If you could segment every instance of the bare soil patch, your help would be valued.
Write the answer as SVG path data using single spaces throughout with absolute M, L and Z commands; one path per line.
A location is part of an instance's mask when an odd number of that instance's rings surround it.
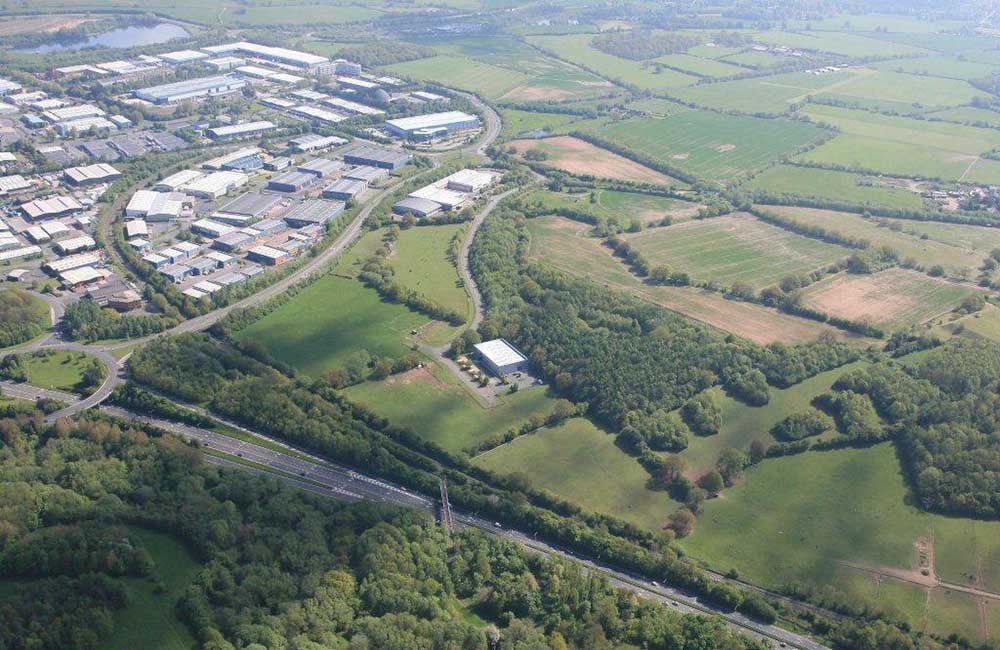
M 499 99 L 529 101 L 539 101 L 565 99 L 574 96 L 573 92 L 566 89 L 525 85 L 520 85 L 513 88 L 500 97 Z
M 730 144 L 724 144 L 716 148 L 720 152 L 730 152 L 736 149 L 736 145 Z
M 0 37 L 16 35 L 31 32 L 52 32 L 64 29 L 71 29 L 87 22 L 91 22 L 96 19 L 83 16 L 57 15 L 55 16 L 29 16 L 14 18 L 9 17 L 0 22 Z
M 417 382 L 424 382 L 440 388 L 448 388 L 442 381 L 437 378 L 424 366 L 412 369 L 396 375 L 391 376 L 386 379 L 386 385 L 393 385 L 397 384 L 408 385 Z
M 675 179 L 623 157 L 572 136 L 559 136 L 550 138 L 512 141 L 510 145 L 520 154 L 535 148 L 549 155 L 544 164 L 578 175 L 589 175 L 619 180 L 668 185 L 676 182 Z

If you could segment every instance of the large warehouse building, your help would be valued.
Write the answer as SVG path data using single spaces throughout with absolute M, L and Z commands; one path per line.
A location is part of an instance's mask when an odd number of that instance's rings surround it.
M 206 47 L 202 49 L 213 54 L 232 54 L 236 53 L 248 56 L 271 61 L 304 69 L 314 74 L 333 74 L 336 69 L 336 64 L 326 57 L 309 53 L 278 47 L 273 47 L 244 41 L 227 44 Z
M 476 355 L 480 362 L 492 373 L 500 377 L 516 372 L 525 370 L 528 366 L 528 359 L 511 344 L 504 339 L 495 339 L 474 345 Z
M 134 97 L 159 105 L 176 103 L 182 101 L 230 94 L 242 90 L 247 84 L 246 80 L 230 75 L 220 75 L 171 83 L 140 89 L 134 92 Z
M 409 162 L 410 156 L 404 152 L 366 146 L 344 153 L 343 158 L 347 164 L 375 167 L 392 170 L 405 166 Z
M 414 140 L 425 140 L 442 136 L 454 131 L 479 127 L 481 123 L 477 116 L 459 111 L 443 112 L 389 120 L 385 121 L 386 129 L 393 135 Z

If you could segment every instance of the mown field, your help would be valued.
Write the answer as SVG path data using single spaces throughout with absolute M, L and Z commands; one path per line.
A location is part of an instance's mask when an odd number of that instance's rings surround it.
M 545 387 L 535 387 L 499 397 L 494 405 L 485 406 L 471 396 L 446 369 L 433 362 L 423 369 L 415 369 L 379 382 L 368 382 L 345 389 L 343 394 L 353 401 L 364 405 L 379 415 L 398 425 L 411 427 L 417 434 L 452 452 L 459 453 L 497 434 L 501 434 L 524 423 L 533 414 L 549 414 L 555 399 L 549 396 Z
M 807 208 L 776 206 L 756 206 L 762 210 L 805 225 L 821 227 L 836 233 L 868 241 L 877 246 L 887 245 L 898 251 L 903 259 L 912 258 L 927 268 L 936 265 L 944 266 L 947 274 L 953 277 L 967 276 L 972 277 L 983 261 L 988 251 L 975 252 L 962 247 L 892 229 L 860 215 Z
M 924 75 L 967 81 L 977 78 L 987 77 L 992 73 L 993 67 L 984 63 L 960 59 L 952 56 L 932 56 L 910 59 L 906 59 L 880 62 L 873 65 L 877 69 L 911 74 Z
M 541 163 L 576 175 L 585 175 L 639 183 L 650 183 L 668 186 L 684 186 L 683 182 L 585 141 L 571 136 L 558 136 L 542 139 L 516 140 L 508 143 L 522 154 L 530 149 L 542 152 L 548 157 Z
M 865 105 L 871 102 L 896 105 L 901 108 L 916 105 L 923 107 L 948 107 L 966 104 L 977 98 L 987 98 L 986 94 L 962 80 L 917 75 L 881 70 L 872 74 L 860 75 L 849 82 L 839 86 L 832 92 L 829 88 L 820 95 Z
M 648 475 L 638 462 L 616 446 L 614 436 L 598 428 L 587 419 L 575 418 L 553 428 L 547 428 L 481 455 L 475 459 L 476 464 L 498 473 L 523 475 L 534 487 L 547 490 L 586 509 L 615 516 L 651 530 L 659 530 L 677 505 L 665 492 L 648 489 Z
M 798 235 L 770 225 L 743 213 L 655 229 L 628 236 L 628 240 L 644 255 L 651 265 L 666 265 L 670 268 L 687 272 L 697 281 L 715 281 L 727 286 L 739 281 L 758 289 L 775 284 L 787 275 L 807 273 L 838 261 L 851 254 L 848 249 Z
M 393 252 L 389 259 L 390 266 L 395 272 L 395 280 L 404 287 L 417 291 L 439 304 L 471 318 L 472 307 L 467 293 L 461 283 L 457 269 L 450 259 L 450 251 L 454 240 L 463 236 L 466 230 L 465 224 L 417 227 L 403 230 L 394 245 Z
M 634 219 L 646 224 L 654 223 L 668 216 L 675 223 L 689 219 L 696 214 L 701 205 L 692 202 L 650 194 L 602 189 L 586 192 L 570 193 L 539 190 L 526 195 L 523 200 L 528 208 L 533 211 L 542 208 L 553 210 L 567 208 L 619 223 L 626 228 Z
M 44 388 L 72 392 L 76 391 L 78 384 L 82 381 L 84 372 L 91 367 L 102 367 L 94 357 L 82 352 L 58 350 L 41 350 L 22 355 L 21 360 L 27 379 L 27 383 Z
M 749 185 L 751 189 L 773 193 L 786 194 L 888 208 L 914 209 L 919 211 L 923 206 L 923 199 L 919 194 L 901 188 L 884 185 L 882 180 L 849 172 L 787 165 L 774 165 L 753 178 Z
M 864 71 L 842 70 L 815 75 L 798 72 L 701 85 L 675 90 L 670 94 L 683 100 L 719 110 L 732 110 L 750 113 L 762 112 L 771 113 L 782 113 L 789 109 L 791 104 L 804 101 L 807 97 L 848 83 Z
M 422 81 L 433 81 L 449 86 L 479 94 L 488 99 L 495 99 L 526 83 L 530 77 L 524 74 L 464 57 L 446 55 L 437 56 L 387 66 L 383 69 L 392 74 L 400 75 Z
M 927 221 L 915 221 L 899 219 L 888 219 L 887 222 L 896 224 L 905 232 L 910 233 L 918 237 L 926 236 L 930 239 L 964 249 L 984 256 L 996 249 L 1000 248 L 1000 228 L 966 225 Z
M 532 134 L 539 131 L 543 131 L 549 134 L 556 130 L 567 126 L 578 120 L 577 116 L 573 115 L 550 113 L 542 113 L 531 111 L 522 111 L 514 109 L 500 109 L 501 120 L 503 124 L 501 133 L 504 138 L 510 138 Z
M 814 585 L 833 584 L 859 597 L 867 595 L 905 615 L 915 627 L 937 631 L 956 628 L 977 642 L 984 640 L 976 617 L 966 615 L 976 610 L 973 601 L 966 596 L 937 589 L 928 594 L 921 588 L 885 578 L 880 589 L 872 589 L 872 578 L 845 567 L 844 562 L 871 568 L 885 567 L 913 571 L 917 539 L 932 541 L 937 573 L 943 580 L 965 585 L 981 563 L 987 588 L 1000 588 L 1000 524 L 927 514 L 910 505 L 894 448 L 888 443 L 870 448 L 820 452 L 764 461 L 747 472 L 744 480 L 720 498 L 708 502 L 692 536 L 681 543 L 694 556 L 722 570 L 735 567 L 742 577 L 771 587 L 793 581 L 805 581 Z
M 687 287 L 652 286 L 639 281 L 599 240 L 587 236 L 590 227 L 559 217 L 544 217 L 530 220 L 529 227 L 532 239 L 531 257 L 570 274 L 627 292 L 643 300 L 677 312 L 716 328 L 764 345 L 776 342 L 791 344 L 816 340 L 824 334 L 844 339 L 843 333 L 828 325 L 782 313 L 776 310 L 750 303 L 727 300 L 718 293 Z M 864 339 L 851 338 L 857 342 L 864 345 Z
M 588 132 L 623 145 L 649 158 L 710 180 L 728 181 L 764 167 L 785 155 L 793 153 L 796 149 L 816 140 L 825 132 L 819 128 L 809 124 L 784 120 L 767 120 L 741 116 L 731 116 L 705 111 L 689 110 L 663 118 L 636 118 L 584 127 Z
M 923 322 L 955 308 L 964 297 L 977 291 L 967 286 L 932 278 L 920 272 L 895 268 L 868 275 L 837 274 L 812 285 L 803 291 L 803 304 L 828 314 L 852 320 L 868 320 L 874 323 L 892 328 L 903 328 Z

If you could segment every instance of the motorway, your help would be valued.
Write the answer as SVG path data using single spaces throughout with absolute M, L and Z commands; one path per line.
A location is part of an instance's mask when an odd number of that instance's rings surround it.
M 349 501 L 370 500 L 433 512 L 438 510 L 438 502 L 387 481 L 371 477 L 304 451 L 295 449 L 272 438 L 241 428 L 245 432 L 260 440 L 261 444 L 238 439 L 212 431 L 154 417 L 141 416 L 120 408 L 104 406 L 101 410 L 113 416 L 154 426 L 194 441 L 217 453 L 226 454 L 229 458 L 205 454 L 204 461 L 271 475 L 296 487 L 318 494 Z M 802 650 L 829 650 L 826 646 L 777 626 L 762 624 L 735 612 L 725 612 L 686 593 L 617 569 L 551 544 L 545 543 L 522 531 L 499 527 L 494 523 L 452 508 L 456 528 L 474 528 L 503 537 L 533 551 L 577 561 L 588 570 L 606 575 L 616 587 L 629 590 L 644 598 L 651 598 L 668 604 L 679 612 L 716 615 L 732 626 L 760 638 L 768 639 L 774 645 L 784 644 Z

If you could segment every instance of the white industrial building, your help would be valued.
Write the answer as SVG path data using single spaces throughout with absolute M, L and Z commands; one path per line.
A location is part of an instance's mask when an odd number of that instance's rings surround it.
M 177 103 L 182 101 L 227 95 L 241 90 L 248 84 L 245 80 L 232 75 L 219 75 L 196 79 L 192 79 L 139 89 L 133 93 L 136 98 L 158 105 Z
M 528 366 L 528 359 L 510 343 L 504 339 L 496 339 L 473 345 L 477 359 L 491 372 L 498 377 L 525 370 Z
M 21 204 L 20 208 L 29 219 L 33 220 L 66 215 L 74 212 L 83 210 L 83 207 L 75 198 L 66 196 L 53 196 L 35 200 Z
M 256 121 L 239 124 L 211 128 L 206 130 L 206 135 L 213 139 L 221 139 L 245 137 L 253 135 L 257 135 L 276 128 L 276 126 L 273 122 L 265 120 Z
M 55 260 L 47 261 L 42 267 L 49 273 L 57 275 L 66 271 L 87 266 L 92 266 L 100 264 L 101 260 L 100 254 L 95 252 L 90 252 L 70 256 Z
M 333 74 L 337 66 L 329 58 L 309 53 L 278 47 L 273 47 L 244 41 L 234 43 L 205 47 L 203 51 L 218 55 L 225 54 L 239 53 L 243 55 L 272 61 L 304 69 L 314 74 Z
M 77 237 L 69 238 L 59 241 L 54 246 L 61 255 L 66 255 L 73 254 L 92 249 L 96 247 L 96 243 L 94 239 L 88 235 L 82 235 Z
M 217 171 L 188 184 L 184 190 L 189 194 L 202 198 L 219 198 L 234 189 L 245 185 L 249 179 L 244 173 L 231 171 Z
M 54 124 L 86 118 L 99 117 L 106 115 L 105 111 L 96 106 L 89 104 L 80 105 L 50 110 L 42 112 L 42 117 Z
M 126 207 L 125 214 L 126 218 L 144 218 L 149 221 L 167 221 L 176 219 L 180 216 L 184 203 L 171 195 L 147 190 L 138 190 L 132 197 Z
M 20 175 L 10 175 L 6 176 L 0 177 L 0 196 L 10 193 L 26 190 L 32 187 L 32 183 Z
M 121 173 L 116 168 L 109 164 L 103 163 L 97 163 L 91 165 L 67 168 L 63 171 L 63 175 L 66 181 L 73 185 L 83 185 L 110 182 L 120 177 Z
M 174 192 L 183 189 L 186 185 L 203 177 L 205 173 L 195 170 L 182 170 L 165 178 L 157 183 L 153 188 L 160 192 Z
M 459 111 L 448 111 L 411 117 L 401 118 L 386 121 L 386 128 L 391 134 L 406 138 L 417 140 L 423 140 L 442 136 L 453 131 L 480 127 L 481 122 L 477 116 Z
M 322 123 L 331 124 L 337 124 L 343 121 L 347 118 L 331 111 L 312 106 L 304 105 L 291 108 L 289 112 L 297 116 L 302 117 Z
M 200 219 L 193 222 L 190 228 L 192 232 L 206 236 L 213 239 L 217 238 L 238 230 L 236 227 L 222 223 L 209 219 Z
M 64 137 L 71 136 L 90 131 L 114 131 L 118 129 L 114 123 L 103 117 L 88 117 L 61 122 L 54 125 L 54 128 L 59 135 Z
M 227 165 L 243 158 L 255 155 L 259 155 L 262 151 L 259 147 L 246 147 L 209 160 L 202 163 L 201 167 L 205 169 L 214 170 L 221 170 Z
M 125 229 L 126 238 L 132 240 L 130 239 L 141 237 L 147 237 L 149 233 L 148 225 L 142 220 L 137 219 L 126 222 Z
M 333 108 L 354 114 L 370 116 L 375 116 L 384 115 L 385 111 L 381 109 L 356 102 L 336 97 L 331 97 L 323 100 L 323 103 Z
M 441 182 L 448 189 L 460 192 L 475 194 L 490 186 L 499 179 L 499 175 L 493 172 L 470 169 L 463 169 L 444 178 Z

